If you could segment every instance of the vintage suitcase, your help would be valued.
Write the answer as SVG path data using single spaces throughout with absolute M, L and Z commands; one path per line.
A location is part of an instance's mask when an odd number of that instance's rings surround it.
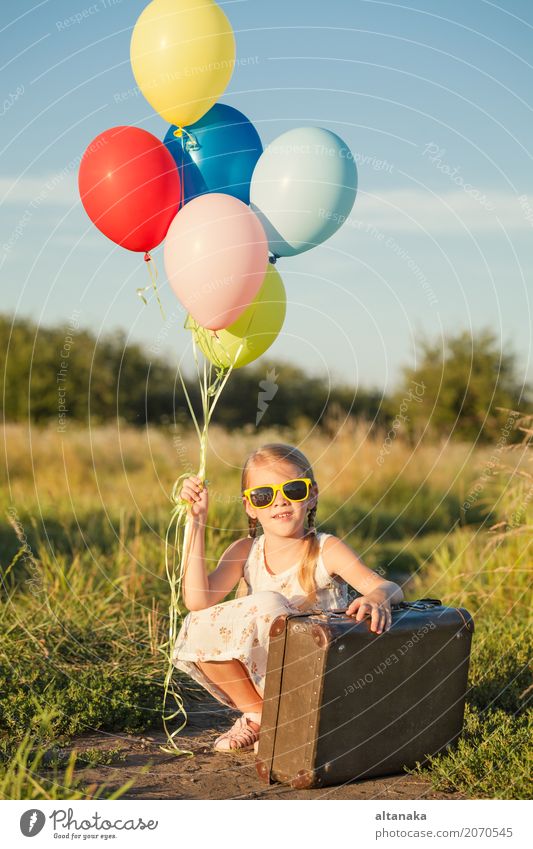
M 379 635 L 371 631 L 368 617 L 358 623 L 342 611 L 284 614 L 273 621 L 270 634 L 261 731 L 256 762 L 259 777 L 267 783 L 282 782 L 298 788 L 317 787 L 399 772 L 456 743 L 462 729 L 473 621 L 466 609 L 447 607 L 432 598 L 392 605 L 392 628 Z

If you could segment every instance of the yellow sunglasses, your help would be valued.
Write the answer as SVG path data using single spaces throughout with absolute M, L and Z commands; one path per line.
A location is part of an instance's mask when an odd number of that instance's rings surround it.
M 280 490 L 287 500 L 294 502 L 304 501 L 308 496 L 312 480 L 308 478 L 298 478 L 289 480 L 281 484 L 267 485 L 244 490 L 243 494 L 252 506 L 259 509 L 267 508 L 273 503 L 277 492 Z

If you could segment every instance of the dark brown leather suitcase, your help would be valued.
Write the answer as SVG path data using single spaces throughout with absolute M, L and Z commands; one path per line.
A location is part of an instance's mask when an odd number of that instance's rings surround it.
M 462 729 L 473 621 L 466 609 L 443 606 L 438 599 L 423 599 L 392 605 L 392 628 L 379 635 L 371 631 L 368 617 L 358 623 L 342 611 L 283 614 L 271 624 L 262 720 L 256 765 L 259 776 L 266 783 L 283 782 L 298 788 L 319 787 L 369 777 L 402 772 L 404 766 L 411 767 L 442 750 L 455 745 Z

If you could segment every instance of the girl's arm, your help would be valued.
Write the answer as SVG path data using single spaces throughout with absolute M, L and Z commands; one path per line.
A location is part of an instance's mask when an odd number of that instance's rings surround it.
M 211 575 L 207 574 L 205 559 L 205 530 L 208 512 L 208 493 L 206 484 L 197 476 L 191 476 L 185 479 L 179 496 L 191 505 L 188 509 L 187 530 L 185 538 L 184 571 L 182 586 L 182 594 L 185 605 L 191 611 L 198 611 L 216 604 L 223 599 L 232 590 L 243 575 L 243 568 L 253 542 L 252 538 L 244 538 L 235 542 L 228 547 L 220 559 L 217 567 Z
M 338 538 L 331 536 L 325 542 L 323 548 L 323 560 L 327 570 L 331 575 L 336 574 L 342 578 L 362 595 L 351 603 L 345 612 L 349 615 L 355 615 L 356 621 L 360 621 L 366 614 L 371 616 L 371 630 L 381 633 L 389 628 L 392 620 L 390 605 L 402 601 L 404 596 L 401 587 L 394 582 L 385 580 L 375 572 L 364 565 L 352 549 Z
M 215 570 L 208 576 L 205 565 L 204 547 L 205 527 L 196 526 L 191 527 L 191 555 L 187 564 L 182 586 L 183 599 L 188 610 L 193 611 L 202 610 L 217 604 L 227 596 L 243 576 L 243 568 L 249 553 L 253 540 L 249 538 L 240 539 L 231 544 L 222 555 Z

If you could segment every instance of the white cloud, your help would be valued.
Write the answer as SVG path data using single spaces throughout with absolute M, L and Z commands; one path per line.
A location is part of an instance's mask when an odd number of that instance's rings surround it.
M 488 233 L 502 232 L 533 231 L 533 196 L 515 195 L 510 192 L 483 190 L 465 184 L 464 187 L 439 193 L 421 189 L 393 189 L 374 194 L 361 189 L 351 215 L 345 223 L 345 228 L 364 229 L 371 227 L 388 234 L 405 232 L 441 234 Z M 49 205 L 69 207 L 79 202 L 77 179 L 78 163 L 74 161 L 61 171 L 19 178 L 0 175 L 0 206 L 26 206 L 38 199 L 41 210 Z
M 41 206 L 51 205 L 69 207 L 79 201 L 79 195 L 77 185 L 77 176 L 72 169 L 67 168 L 56 172 L 49 172 L 41 175 L 18 177 L 0 176 L 0 206 L 28 206 L 33 203 L 37 203 Z
M 421 232 L 459 234 L 468 232 L 483 233 L 502 233 L 502 228 L 509 232 L 533 230 L 533 195 L 530 201 L 523 195 L 517 196 L 507 192 L 484 191 L 471 188 L 471 192 L 463 189 L 433 194 L 429 191 L 408 189 L 398 189 L 373 194 L 361 192 L 357 200 L 347 225 L 359 229 L 367 229 L 370 225 L 383 232 Z

